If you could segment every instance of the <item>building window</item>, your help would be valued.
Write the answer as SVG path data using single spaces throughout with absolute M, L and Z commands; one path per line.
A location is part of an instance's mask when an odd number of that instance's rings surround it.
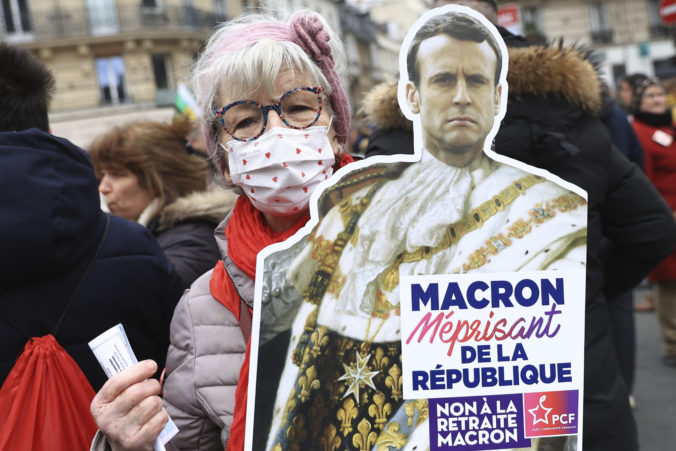
M 165 55 L 152 55 L 151 58 L 152 65 L 156 89 L 168 89 L 171 87 L 170 72 L 170 64 L 169 57 Z
M 535 6 L 525 6 L 521 8 L 521 19 L 523 26 L 523 34 L 529 41 L 540 44 L 546 41 L 542 28 L 540 13 L 540 9 Z
M 604 2 L 591 2 L 588 6 L 590 24 L 592 41 L 595 43 L 608 43 L 612 42 L 612 30 L 611 30 L 608 16 Z
M 96 65 L 101 96 L 101 103 L 106 104 L 117 104 L 122 103 L 128 100 L 128 96 L 126 90 L 125 71 L 123 58 L 120 56 L 112 56 L 114 57 L 96 58 Z
M 213 11 L 217 22 L 222 22 L 227 20 L 227 6 L 225 0 L 213 0 Z
M 665 38 L 669 36 L 669 29 L 662 24 L 659 15 L 659 6 L 660 0 L 650 0 L 649 4 L 650 10 L 650 36 L 654 38 Z
M 17 34 L 17 35 L 31 33 L 33 30 L 28 4 L 28 0 L 2 0 L 2 9 L 4 26 L 5 30 L 8 35 Z
M 151 60 L 155 84 L 156 90 L 156 104 L 159 106 L 172 105 L 175 100 L 176 94 L 173 89 L 173 83 L 171 75 L 171 59 L 169 55 L 159 54 L 151 55 Z
M 115 0 L 87 0 L 87 7 L 89 22 L 89 24 L 92 34 L 97 35 L 107 35 L 119 33 L 117 10 Z
M 147 8 L 156 8 L 159 6 L 157 0 L 142 0 L 141 5 L 142 7 Z

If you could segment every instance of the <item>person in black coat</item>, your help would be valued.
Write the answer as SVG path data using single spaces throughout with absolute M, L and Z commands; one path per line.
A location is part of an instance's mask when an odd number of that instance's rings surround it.
M 100 210 L 96 179 L 90 159 L 85 152 L 66 140 L 34 128 L 25 131 L 0 133 L 0 268 L 0 383 L 4 381 L 28 339 L 6 320 L 9 320 L 30 336 L 41 336 L 51 332 L 101 240 L 107 215 Z M 139 360 L 149 358 L 164 362 L 169 342 L 169 326 L 174 308 L 183 291 L 181 282 L 148 229 L 120 218 L 110 216 L 110 227 L 100 253 L 55 337 L 80 367 L 95 391 L 102 386 L 107 378 L 86 343 L 118 323 L 122 323 Z
M 4 383 L 29 337 L 41 337 L 52 332 L 80 281 L 83 285 L 66 313 L 55 338 L 80 367 L 95 391 L 106 381 L 106 376 L 88 346 L 89 341 L 119 323 L 123 324 L 137 358 L 164 362 L 169 342 L 169 326 L 174 308 L 183 290 L 179 279 L 152 235 L 147 229 L 120 218 L 109 217 L 108 233 L 104 234 L 108 216 L 100 209 L 97 182 L 91 161 L 86 152 L 66 140 L 50 135 L 47 111 L 54 85 L 53 77 L 47 68 L 25 49 L 0 43 L 0 343 L 0 384 Z M 87 276 L 82 278 L 101 243 L 101 249 Z
M 588 194 L 587 280 L 586 287 L 584 413 L 583 446 L 585 450 L 638 450 L 636 425 L 629 404 L 629 394 L 620 374 L 612 340 L 607 299 L 635 286 L 654 266 L 676 246 L 676 224 L 671 212 L 639 168 L 627 160 L 611 143 L 607 130 L 598 117 L 601 107 L 600 81 L 594 67 L 581 49 L 558 46 L 532 47 L 503 28 L 498 28 L 509 48 L 509 98 L 506 114 L 494 142 L 496 152 L 550 172 L 586 190 Z M 389 89 L 381 87 L 378 95 L 367 95 L 364 109 L 377 128 L 396 129 L 401 112 L 396 108 L 397 84 L 390 84 Z M 402 153 L 413 153 L 412 133 L 405 139 L 400 136 L 397 149 Z M 602 246 L 601 236 L 608 238 Z

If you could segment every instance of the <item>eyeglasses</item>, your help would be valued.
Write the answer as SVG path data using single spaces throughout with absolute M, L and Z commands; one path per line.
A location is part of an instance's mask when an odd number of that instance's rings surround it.
M 252 141 L 259 137 L 263 134 L 267 124 L 268 112 L 273 109 L 288 127 L 295 129 L 305 129 L 315 124 L 321 115 L 322 107 L 322 94 L 324 89 L 320 87 L 298 87 L 283 94 L 278 102 L 270 105 L 262 105 L 252 100 L 240 100 L 213 111 L 219 119 L 224 130 L 235 139 L 241 141 Z

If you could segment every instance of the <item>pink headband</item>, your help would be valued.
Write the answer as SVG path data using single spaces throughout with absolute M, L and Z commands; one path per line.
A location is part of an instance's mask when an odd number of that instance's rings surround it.
M 317 16 L 313 15 L 294 16 L 289 24 L 270 22 L 257 23 L 242 28 L 234 32 L 226 38 L 219 50 L 213 53 L 216 57 L 222 52 L 234 52 L 244 48 L 249 47 L 264 39 L 271 39 L 277 41 L 288 41 L 297 44 L 318 66 L 324 75 L 332 89 L 330 101 L 336 116 L 335 128 L 339 140 L 342 144 L 347 141 L 351 116 L 348 100 L 340 79 L 335 70 L 335 65 L 329 44 L 330 37 Z

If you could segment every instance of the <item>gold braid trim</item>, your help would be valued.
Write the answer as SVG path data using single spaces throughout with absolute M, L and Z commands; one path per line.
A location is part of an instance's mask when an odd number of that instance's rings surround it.
M 383 272 L 382 286 L 385 291 L 391 292 L 399 283 L 399 266 L 403 263 L 417 262 L 430 257 L 456 243 L 467 234 L 481 227 L 483 223 L 510 204 L 520 195 L 525 193 L 527 189 L 539 183 L 546 181 L 543 177 L 531 174 L 514 181 L 491 199 L 481 204 L 460 220 L 448 226 L 440 243 L 432 247 L 428 246 L 420 247 L 412 251 L 405 250 L 397 256 L 394 262 Z
M 318 269 L 313 276 L 307 289 L 303 291 L 302 295 L 304 300 L 315 305 L 319 304 L 329 285 L 331 279 L 338 265 L 339 260 L 345 246 L 349 242 L 357 227 L 357 222 L 370 203 L 377 191 L 386 182 L 383 180 L 374 184 L 369 190 L 366 195 L 359 200 L 356 204 L 351 205 L 351 198 L 342 202 L 339 206 L 345 226 L 343 231 L 339 233 L 330 250 L 323 255 Z

